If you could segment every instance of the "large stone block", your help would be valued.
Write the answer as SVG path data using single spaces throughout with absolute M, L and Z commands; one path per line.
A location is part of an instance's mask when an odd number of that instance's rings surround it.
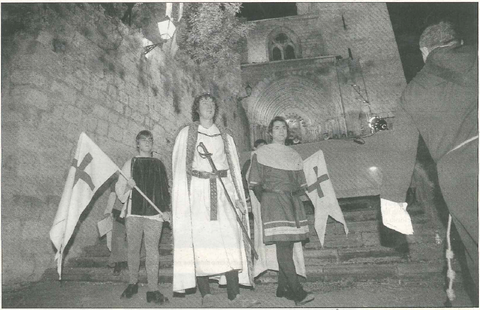
M 119 101 L 115 100 L 117 101 L 113 101 L 113 110 L 120 114 L 124 114 L 125 112 L 126 105 L 123 102 Z
M 96 130 L 95 132 L 100 135 L 104 136 L 108 134 L 108 129 L 109 123 L 106 121 L 102 119 L 99 119 L 97 125 Z
M 124 130 L 115 124 L 110 124 L 109 126 L 108 133 L 108 137 L 116 141 L 122 141 L 123 136 L 123 132 Z
M 143 124 L 145 120 L 145 116 L 141 114 L 137 111 L 133 111 L 132 116 L 131 116 L 134 121 L 139 124 Z
M 113 112 L 110 112 L 108 115 L 108 121 L 113 124 L 114 124 L 118 123 L 119 119 L 119 115 Z
M 51 86 L 50 89 L 51 92 L 55 93 L 61 97 L 65 104 L 71 105 L 75 105 L 74 104 L 77 98 L 77 91 L 74 89 L 63 83 L 60 83 L 56 81 L 53 81 Z
M 12 95 L 12 100 L 16 101 L 15 105 L 22 104 L 33 106 L 41 110 L 47 110 L 50 108 L 49 101 L 48 97 L 46 93 L 40 90 L 34 88 L 28 87 L 18 87 L 13 90 Z
M 109 115 L 110 113 L 109 109 L 108 109 L 102 105 L 96 104 L 93 109 L 93 115 L 98 118 L 102 120 L 108 120 Z
M 82 110 L 74 106 L 67 106 L 66 108 L 65 106 L 64 114 L 63 116 L 66 121 L 70 123 L 76 124 L 80 124 L 82 122 L 83 116 Z
M 108 85 L 107 88 L 107 92 L 112 98 L 116 99 L 118 95 L 118 90 L 117 86 L 113 85 Z
M 11 73 L 10 80 L 11 82 L 15 84 L 31 84 L 37 87 L 42 88 L 46 87 L 47 83 L 48 83 L 49 79 L 46 78 L 44 74 L 43 75 L 36 72 L 32 70 L 15 70 Z
M 81 91 L 85 84 L 85 82 L 84 82 L 75 76 L 70 74 L 68 75 L 66 75 L 64 79 L 65 83 L 66 83 L 74 88 L 78 91 Z
M 30 221 L 25 221 L 22 232 L 21 233 L 22 240 L 35 240 L 42 239 L 49 235 L 49 233 L 52 223 L 45 223 L 34 220 L 28 220 Z
M 126 105 L 127 103 L 128 105 L 128 96 L 126 92 L 122 90 L 123 89 L 125 89 L 123 88 L 121 89 L 120 90 L 119 88 L 118 95 L 118 100 L 122 103 Z

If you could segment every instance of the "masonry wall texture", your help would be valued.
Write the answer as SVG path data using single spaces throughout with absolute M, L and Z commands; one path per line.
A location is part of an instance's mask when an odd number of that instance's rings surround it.
M 239 152 L 249 148 L 244 114 L 236 99 L 241 83 L 240 75 L 234 71 L 223 78 L 221 83 L 214 81 L 188 60 L 172 56 L 167 45 L 153 50 L 147 59 L 142 54 L 143 35 L 130 29 L 115 18 L 106 17 L 99 4 L 24 4 L 23 9 L 28 10 L 29 25 L 22 26 L 22 22 L 9 15 L 4 3 L 2 9 L 2 175 L 2 284 L 14 284 L 37 280 L 46 269 L 54 266 L 54 250 L 49 238 L 49 234 L 80 133 L 85 132 L 119 167 L 135 153 L 135 135 L 142 129 L 152 130 L 155 140 L 154 149 L 167 168 L 171 180 L 171 154 L 177 131 L 191 120 L 191 105 L 195 96 L 208 90 L 220 99 L 220 111 L 217 122 L 232 129 Z M 78 255 L 83 247 L 96 243 L 98 238 L 96 223 L 102 218 L 108 194 L 104 192 L 86 214 L 78 227 L 65 260 Z M 7 31 L 4 25 L 12 26 Z
M 341 94 L 346 115 L 337 115 L 349 124 L 349 129 L 359 134 L 359 113 L 370 111 L 363 101 L 362 96 L 370 101 L 370 108 L 373 113 L 381 117 L 393 117 L 398 99 L 406 84 L 399 54 L 388 12 L 385 3 L 312 3 L 297 3 L 297 16 L 270 19 L 251 22 L 254 26 L 247 39 L 247 54 L 242 57 L 247 60 L 243 65 L 244 83 L 252 81 L 253 95 L 247 100 L 252 104 L 257 103 L 258 96 L 263 95 L 254 87 L 263 80 L 270 84 L 273 79 L 281 79 L 273 69 L 268 68 L 269 59 L 268 42 L 272 34 L 283 31 L 297 44 L 297 60 L 290 60 L 286 62 L 298 62 L 301 67 L 303 62 L 298 59 L 319 58 L 330 56 L 343 58 L 336 63 L 339 70 L 351 71 L 348 79 L 344 79 L 339 71 L 337 87 Z M 257 106 L 251 111 L 252 107 L 247 101 L 248 115 L 255 115 Z M 350 58 L 359 67 L 353 68 L 344 62 Z M 308 76 L 303 76 L 307 85 L 312 79 Z M 260 70 L 253 70 L 254 66 L 265 66 Z M 288 88 L 285 92 L 291 92 L 296 90 Z M 280 93 L 271 95 L 280 98 Z M 321 100 L 317 100 L 317 105 L 322 105 Z M 358 92 L 351 85 L 356 84 Z M 304 114 L 312 114 L 307 109 Z M 317 89 L 323 88 L 319 84 Z M 311 76 L 316 72 L 310 72 Z M 303 100 L 297 100 L 298 104 Z M 302 94 L 307 92 L 303 89 Z

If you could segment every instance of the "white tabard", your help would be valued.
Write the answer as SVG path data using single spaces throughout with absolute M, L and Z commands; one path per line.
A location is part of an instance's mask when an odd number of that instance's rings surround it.
M 189 189 L 188 185 L 187 166 L 189 132 L 194 126 L 187 126 L 181 130 L 177 136 L 173 152 L 172 165 L 173 176 L 172 199 L 173 233 L 174 241 L 173 292 L 180 292 L 196 286 L 195 276 L 215 276 L 222 284 L 226 283 L 224 273 L 231 270 L 239 270 L 239 284 L 251 286 L 243 234 L 236 220 L 233 208 L 229 204 L 220 181 L 217 179 L 217 221 L 210 221 L 210 180 L 192 176 Z M 207 158 L 201 158 L 197 146 L 201 141 L 206 146 L 218 170 L 228 170 L 228 176 L 222 179 L 233 202 L 239 200 L 246 205 L 241 177 L 240 167 L 234 142 L 232 136 L 226 135 L 232 166 L 229 168 L 224 141 L 216 124 L 207 129 L 199 126 L 198 131 L 206 134 L 197 134 L 192 166 L 192 170 L 211 172 L 212 168 Z M 236 190 L 232 180 L 232 169 L 235 176 L 235 183 L 240 187 Z M 248 224 L 248 212 L 245 216 Z
M 241 249 L 243 245 L 240 240 L 241 230 L 238 224 L 233 210 L 225 196 L 224 190 L 219 180 L 217 180 L 217 220 L 210 221 L 210 179 L 191 177 L 190 195 L 192 218 L 192 233 L 195 257 L 195 270 L 197 276 L 213 275 L 226 272 L 235 269 L 242 269 L 242 260 Z M 198 131 L 208 135 L 198 134 L 197 146 L 201 141 L 212 155 L 212 159 L 218 170 L 228 170 L 228 164 L 222 139 L 216 126 L 214 125 L 207 129 L 200 125 Z M 211 172 L 212 168 L 207 158 L 202 158 L 196 150 L 192 166 L 192 170 Z M 222 179 L 232 200 L 238 199 L 230 175 Z

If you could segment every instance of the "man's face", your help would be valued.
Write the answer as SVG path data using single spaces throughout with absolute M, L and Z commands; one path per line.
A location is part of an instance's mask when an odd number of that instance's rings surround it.
M 199 104 L 198 111 L 200 118 L 201 119 L 208 120 L 212 120 L 215 114 L 215 105 L 214 101 L 210 98 L 207 97 L 200 100 Z
M 277 143 L 284 144 L 287 137 L 287 128 L 285 123 L 281 121 L 275 121 L 272 128 L 272 136 L 273 142 Z
M 152 151 L 153 145 L 153 139 L 152 137 L 148 137 L 142 136 L 138 141 L 138 145 L 139 151 L 147 153 L 149 153 Z

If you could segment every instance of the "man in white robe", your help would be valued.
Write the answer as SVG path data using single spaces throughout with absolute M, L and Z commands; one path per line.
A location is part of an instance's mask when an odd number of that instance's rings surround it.
M 172 203 L 174 250 L 173 291 L 180 293 L 197 286 L 202 296 L 202 306 L 207 307 L 212 306 L 212 297 L 208 282 L 209 278 L 215 278 L 223 285 L 226 281 L 228 297 L 232 306 L 244 307 L 254 305 L 255 301 L 247 300 L 239 296 L 239 284 L 252 287 L 251 266 L 251 249 L 246 241 L 234 212 L 241 218 L 244 226 L 249 233 L 248 214 L 245 210 L 246 203 L 238 157 L 232 136 L 223 128 L 214 124 L 218 108 L 215 98 L 208 94 L 196 97 L 192 109 L 193 123 L 183 128 L 177 136 L 173 152 L 173 196 Z M 201 142 L 206 147 L 218 172 L 214 173 L 208 158 L 200 154 L 205 152 L 199 145 Z M 230 198 L 235 204 L 234 209 L 227 199 L 225 191 L 219 179 L 223 182 Z

